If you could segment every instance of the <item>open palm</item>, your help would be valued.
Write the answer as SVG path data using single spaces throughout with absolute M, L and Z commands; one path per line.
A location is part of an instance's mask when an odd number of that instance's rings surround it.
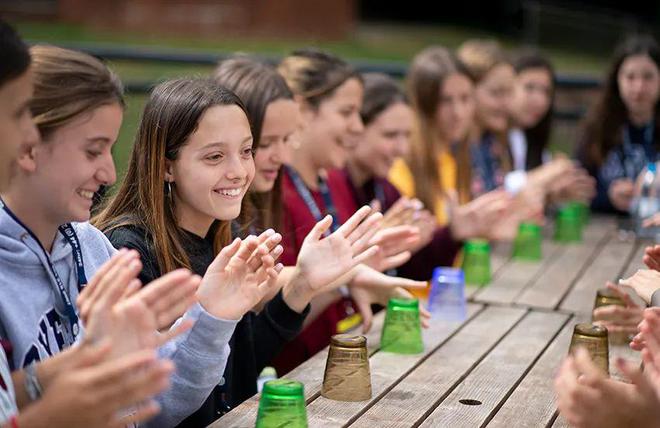
M 296 267 L 314 294 L 333 282 L 365 260 L 371 257 L 378 251 L 378 247 L 369 244 L 371 239 L 378 229 L 377 225 L 382 215 L 378 213 L 369 215 L 371 211 L 369 207 L 364 207 L 359 210 L 346 222 L 333 233 L 323 239 L 323 236 L 331 225 L 333 217 L 327 216 L 315 225 L 303 242 L 297 261 Z

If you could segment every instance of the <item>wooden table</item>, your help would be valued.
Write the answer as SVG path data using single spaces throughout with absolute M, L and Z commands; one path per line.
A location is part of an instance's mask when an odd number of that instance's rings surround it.
M 326 348 L 285 377 L 304 382 L 310 427 L 458 427 L 565 426 L 565 422 L 557 415 L 553 387 L 554 374 L 566 352 L 575 323 L 589 320 L 596 292 L 606 281 L 629 275 L 640 268 L 644 245 L 629 239 L 622 239 L 613 218 L 594 217 L 584 231 L 584 241 L 579 244 L 557 244 L 548 239 L 544 243 L 542 262 L 528 263 L 510 260 L 511 246 L 495 246 L 492 259 L 493 282 L 485 288 L 470 288 L 467 321 L 455 323 L 436 321 L 424 333 L 425 352 L 418 355 L 399 355 L 378 351 L 384 313 L 377 314 L 368 338 L 373 396 L 371 400 L 360 402 L 337 402 L 319 396 L 327 354 Z M 210 427 L 254 427 L 259 397 L 254 396 L 215 423 Z M 611 359 L 619 356 L 639 360 L 638 356 L 625 346 L 610 346 Z M 611 364 L 614 378 L 620 376 Z

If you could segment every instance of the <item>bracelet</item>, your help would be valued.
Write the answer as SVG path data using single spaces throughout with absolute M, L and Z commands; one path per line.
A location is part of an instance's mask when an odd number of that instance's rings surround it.
M 26 392 L 31 401 L 35 401 L 41 397 L 42 393 L 42 388 L 36 374 L 36 363 L 32 363 L 24 368 L 25 376 L 25 386 Z
M 15 416 L 13 416 L 8 420 L 10 428 L 19 428 L 17 421 L 17 417 Z

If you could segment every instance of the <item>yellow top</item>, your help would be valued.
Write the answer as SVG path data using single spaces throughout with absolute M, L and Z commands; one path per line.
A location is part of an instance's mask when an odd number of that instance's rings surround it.
M 394 184 L 403 195 L 411 198 L 416 196 L 413 173 L 403 159 L 397 159 L 393 165 L 389 172 L 389 181 Z M 448 190 L 456 190 L 457 165 L 453 156 L 447 152 L 441 152 L 438 157 L 437 164 L 438 177 L 441 181 L 443 189 Z M 432 208 L 439 225 L 443 226 L 447 224 L 449 220 L 443 196 L 437 195 L 434 206 Z

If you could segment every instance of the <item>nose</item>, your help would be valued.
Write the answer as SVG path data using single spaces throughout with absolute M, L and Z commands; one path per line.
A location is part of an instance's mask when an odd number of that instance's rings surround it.
M 349 132 L 353 133 L 354 134 L 361 134 L 364 130 L 364 125 L 360 116 L 359 113 L 355 112 L 351 117 L 351 119 L 349 125 Z
M 229 180 L 237 182 L 243 180 L 248 176 L 248 172 L 244 164 L 238 155 L 230 156 L 226 165 L 227 169 L 225 173 L 226 176 Z M 252 162 L 252 165 L 254 165 L 254 159 L 251 157 L 248 162 Z
M 109 186 L 115 183 L 116 179 L 116 171 L 113 159 L 110 153 L 106 155 L 105 154 L 103 163 L 97 171 L 96 178 L 102 185 Z
M 276 144 L 275 151 L 274 149 L 271 158 L 272 162 L 277 164 L 290 163 L 290 146 L 283 141 Z

